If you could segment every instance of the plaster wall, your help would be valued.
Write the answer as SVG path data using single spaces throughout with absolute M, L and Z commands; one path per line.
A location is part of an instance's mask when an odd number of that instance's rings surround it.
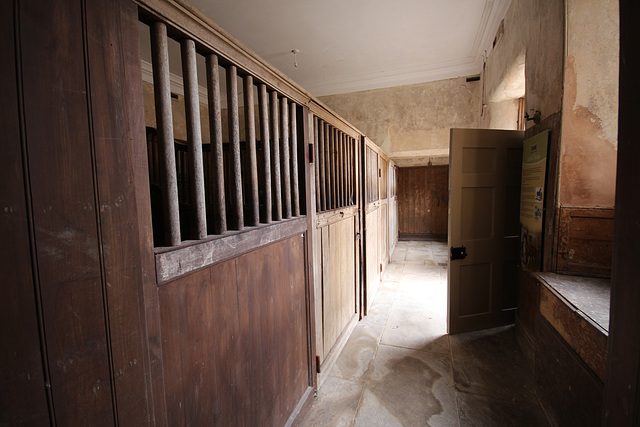
M 519 98 L 512 99 L 508 99 L 500 102 L 492 102 L 487 105 L 483 119 L 484 127 L 490 129 L 499 129 L 516 130 L 518 122 Z
M 481 109 L 481 81 L 467 82 L 465 78 L 455 78 L 446 80 L 321 97 L 320 100 L 363 132 L 385 151 L 400 167 L 426 165 L 430 158 L 434 164 L 448 164 L 449 142 L 449 131 L 451 127 L 466 128 L 478 128 Z
M 614 0 L 567 0 L 567 49 L 566 56 L 562 139 L 559 193 L 559 204 L 566 207 L 613 207 L 615 203 L 615 188 L 617 148 L 618 89 L 619 47 L 619 15 L 618 2 Z
M 454 127 L 471 128 L 478 127 L 512 129 L 517 125 L 517 108 L 516 99 L 526 95 L 526 108 L 532 116 L 534 111 L 541 111 L 543 119 L 562 110 L 564 37 L 564 2 L 560 0 L 513 0 L 504 20 L 504 32 L 495 47 L 489 54 L 484 74 L 484 100 L 483 95 L 483 82 L 466 82 L 465 77 L 426 83 L 320 97 L 322 101 L 365 133 L 401 166 L 413 166 L 426 165 L 430 158 L 436 164 L 448 164 L 449 129 Z M 522 73 L 526 81 L 522 87 Z M 483 102 L 486 106 L 482 112 Z
M 562 0 L 513 0 L 504 18 L 504 32 L 498 39 L 493 49 L 489 52 L 483 77 L 485 86 L 485 113 L 482 123 L 483 127 L 511 129 L 513 125 L 507 117 L 501 117 L 504 113 L 514 116 L 514 109 L 506 101 L 525 96 L 525 109 L 531 117 L 535 111 L 540 111 L 543 119 L 562 110 L 564 37 L 564 4 Z

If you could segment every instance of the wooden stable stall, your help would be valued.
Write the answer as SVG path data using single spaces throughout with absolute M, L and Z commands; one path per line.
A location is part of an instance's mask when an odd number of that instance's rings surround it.
M 339 119 L 328 115 L 319 108 L 311 107 L 315 112 L 313 116 L 313 155 L 315 160 L 313 166 L 315 202 L 314 225 L 314 274 L 316 309 L 316 336 L 317 366 L 321 383 L 359 319 L 360 307 L 360 292 L 361 234 L 360 181 L 358 172 L 360 168 L 360 134 L 353 128 Z
M 363 198 L 364 214 L 365 257 L 364 264 L 365 276 L 363 298 L 363 311 L 365 315 L 370 307 L 377 292 L 384 269 L 389 262 L 390 252 L 390 242 L 397 241 L 397 235 L 389 236 L 389 183 L 388 179 L 389 173 L 389 168 L 393 166 L 386 154 L 367 137 L 363 137 L 362 149 L 364 164 L 362 175 L 364 184 L 364 194 Z
M 363 311 L 389 256 L 389 235 L 386 182 L 389 160 L 357 130 L 184 2 L 162 0 L 56 1 L 4 2 L 0 8 L 0 42 L 9 59 L 2 66 L 3 144 L 0 169 L 5 185 L 0 266 L 3 331 L 0 335 L 0 425 L 291 425 L 302 419 L 318 386 L 318 369 L 325 373 Z M 187 138 L 175 138 L 168 44 L 179 43 Z M 155 119 L 153 128 L 146 127 L 139 40 L 141 27 L 150 39 Z M 199 87 L 197 62 L 205 62 L 206 88 Z M 376 166 L 364 175 L 365 144 Z M 365 257 L 375 272 L 363 283 Z M 366 220 L 364 194 L 372 194 Z M 205 90 L 206 116 L 198 93 Z M 202 135 L 205 120 L 211 135 Z
M 398 194 L 397 190 L 398 186 L 398 168 L 392 161 L 389 166 L 388 182 L 389 200 L 389 219 L 388 223 L 389 233 L 389 255 L 393 254 L 395 248 L 399 238 L 399 213 Z

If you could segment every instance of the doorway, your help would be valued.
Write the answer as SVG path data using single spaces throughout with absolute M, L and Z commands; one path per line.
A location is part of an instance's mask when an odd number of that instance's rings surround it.
M 400 240 L 432 240 L 447 241 L 448 189 L 449 165 L 431 165 L 416 167 L 398 168 L 398 206 L 399 236 Z

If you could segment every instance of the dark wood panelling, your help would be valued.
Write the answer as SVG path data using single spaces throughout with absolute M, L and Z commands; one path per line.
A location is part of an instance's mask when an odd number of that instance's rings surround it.
M 540 291 L 540 286 L 537 280 L 532 277 L 530 273 L 524 271 L 518 267 L 517 305 L 518 309 L 516 313 L 516 335 L 522 350 L 531 366 L 534 366 L 535 359 L 536 316 L 539 311 Z
M 449 168 L 446 164 L 441 166 L 432 166 L 397 169 L 397 181 L 399 234 L 422 235 L 427 235 L 440 238 L 447 236 L 448 216 L 448 180 Z
M 0 133 L 4 137 L 0 147 L 0 180 L 2 187 L 0 194 L 0 206 L 2 210 L 0 219 L 0 265 L 0 358 L 0 425 L 44 425 L 49 423 L 49 418 L 40 344 L 32 268 L 29 230 L 28 199 L 24 182 L 25 173 L 23 165 L 18 96 L 18 83 L 16 79 L 17 61 L 14 34 L 14 2 L 0 2 L 0 48 L 5 58 L 0 65 Z
M 640 329 L 640 287 L 637 282 L 640 275 L 640 264 L 638 260 L 640 236 L 640 200 L 638 193 L 640 178 L 638 167 L 640 160 L 640 146 L 637 138 L 639 109 L 638 100 L 640 93 L 640 57 L 637 53 L 640 49 L 640 3 L 632 0 L 620 0 L 620 74 L 617 175 L 616 186 L 616 213 L 614 235 L 614 252 L 612 270 L 611 311 L 606 383 L 604 424 L 609 426 L 640 425 Z
M 162 319 L 165 380 L 169 425 L 284 425 L 309 387 L 305 266 L 304 237 L 297 235 L 282 241 L 176 280 L 160 288 L 160 303 Z
M 88 112 L 83 21 L 82 2 L 52 1 L 53 2 L 20 3 L 20 23 L 27 150 L 29 161 L 33 216 L 48 363 L 56 422 L 61 425 L 111 425 L 115 422 L 106 330 L 100 257 L 100 247 L 96 214 L 98 209 L 93 181 L 93 160 Z
M 106 294 L 108 307 L 109 337 L 111 344 L 112 369 L 115 374 L 112 379 L 116 391 L 117 417 L 121 424 L 143 425 L 149 421 L 151 397 L 147 392 L 148 365 L 142 287 L 143 283 L 153 277 L 147 261 L 152 257 L 148 232 L 136 217 L 138 211 L 147 213 L 141 221 L 149 221 L 148 208 L 137 203 L 135 189 L 130 183 L 135 182 L 137 169 L 143 172 L 136 177 L 145 177 L 146 167 L 140 148 L 144 149 L 144 123 L 142 99 L 138 96 L 124 96 L 133 93 L 141 93 L 139 54 L 137 7 L 129 1 L 119 0 L 110 2 L 87 2 L 88 53 L 93 133 L 95 148 L 95 167 L 97 191 L 99 202 L 99 221 L 104 269 L 103 280 L 107 283 Z M 140 236 L 146 232 L 146 238 L 141 247 Z
M 548 286 L 540 286 L 540 313 L 558 333 L 569 346 L 573 349 L 601 380 L 604 380 L 607 342 L 607 334 L 601 329 L 596 327 L 575 311 L 574 307 Z
M 591 275 L 605 277 L 610 277 L 613 246 L 614 209 L 582 209 L 560 208 L 558 224 L 558 245 L 557 272 L 580 275 Z
M 560 426 L 600 426 L 602 409 L 603 384 L 542 317 L 538 315 L 537 322 L 537 341 L 535 371 L 538 394 L 545 409 Z

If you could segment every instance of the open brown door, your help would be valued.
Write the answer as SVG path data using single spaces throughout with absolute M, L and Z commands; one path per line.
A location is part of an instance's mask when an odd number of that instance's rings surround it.
M 448 273 L 449 284 L 448 299 L 448 327 L 450 335 L 513 323 L 516 305 L 517 270 L 519 235 L 519 211 L 523 131 L 468 129 L 452 129 L 450 143 L 449 225 L 448 242 L 451 252 Z

